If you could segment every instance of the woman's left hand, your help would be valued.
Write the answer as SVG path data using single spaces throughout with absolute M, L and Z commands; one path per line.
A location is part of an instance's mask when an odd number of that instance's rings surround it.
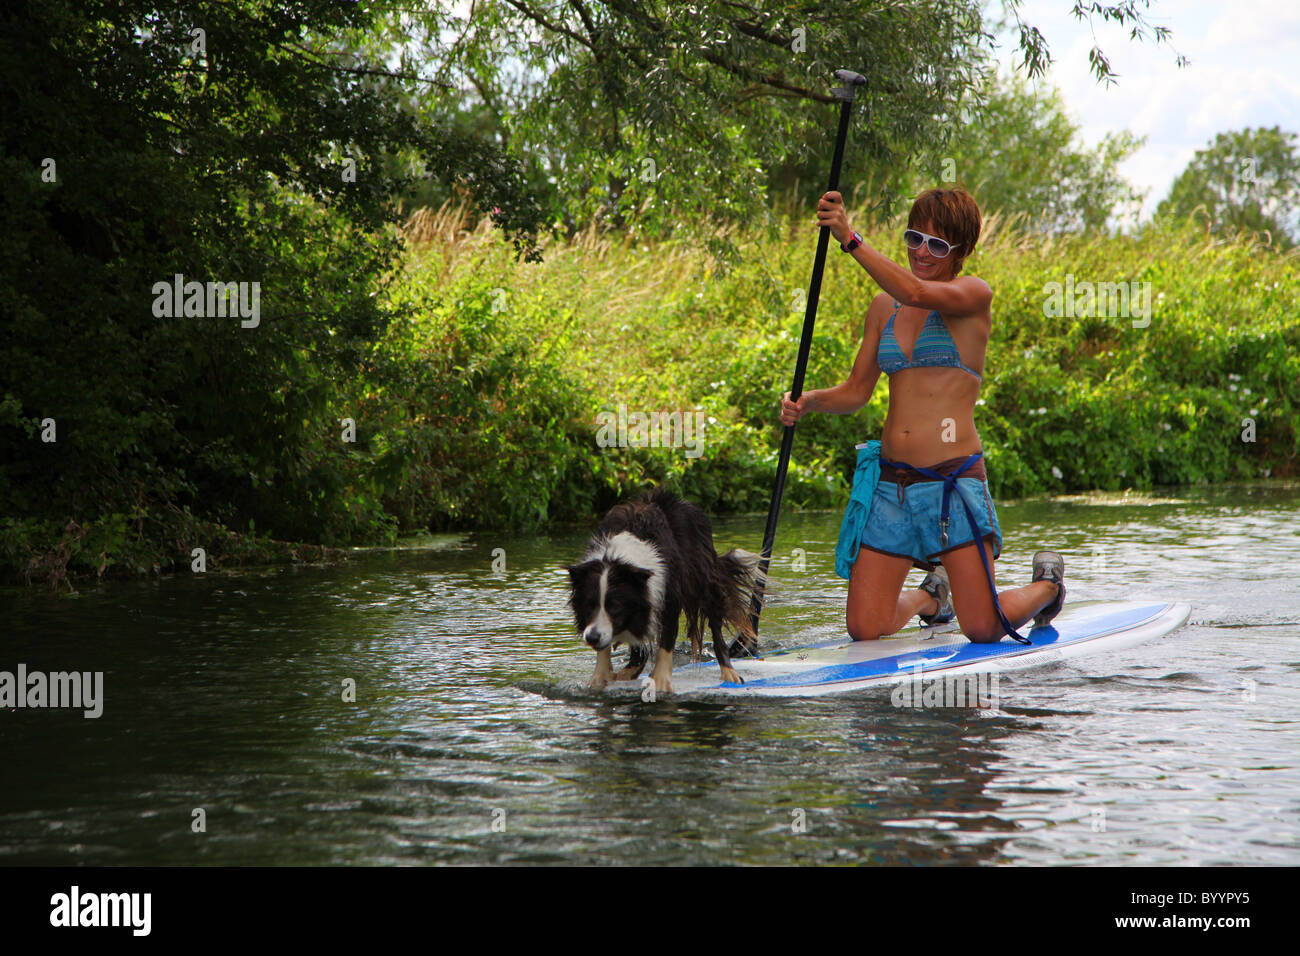
M 837 191 L 828 191 L 819 199 L 818 206 L 817 221 L 819 227 L 829 227 L 832 234 L 842 246 L 847 241 L 851 234 L 841 193 Z

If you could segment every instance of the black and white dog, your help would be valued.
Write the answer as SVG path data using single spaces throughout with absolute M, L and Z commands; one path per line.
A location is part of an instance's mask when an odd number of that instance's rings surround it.
M 749 614 L 753 594 L 759 587 L 758 556 L 735 549 L 720 557 L 714 548 L 711 524 L 703 510 L 661 487 L 611 509 L 600 524 L 581 563 L 568 567 L 572 589 L 571 600 L 576 626 L 584 641 L 597 651 L 597 663 L 590 687 L 601 688 L 613 680 L 633 680 L 640 674 L 655 643 L 659 649 L 652 676 L 658 692 L 671 692 L 672 654 L 677 637 L 679 617 L 684 611 L 693 655 L 701 657 L 704 624 L 712 631 L 714 651 L 725 681 L 740 683 L 721 631 L 724 624 L 749 645 L 755 640 Z M 611 664 L 611 647 L 625 642 L 630 645 L 629 665 L 615 674 Z

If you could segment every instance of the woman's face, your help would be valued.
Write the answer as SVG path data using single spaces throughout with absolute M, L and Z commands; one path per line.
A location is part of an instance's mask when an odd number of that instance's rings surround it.
M 923 280 L 944 281 L 953 278 L 953 268 L 955 261 L 956 249 L 950 250 L 948 256 L 942 259 L 934 257 L 929 250 L 929 241 L 923 242 L 917 250 L 908 249 L 910 268 L 914 275 Z M 926 221 L 910 227 L 952 243 L 950 237 L 935 229 L 932 223 Z

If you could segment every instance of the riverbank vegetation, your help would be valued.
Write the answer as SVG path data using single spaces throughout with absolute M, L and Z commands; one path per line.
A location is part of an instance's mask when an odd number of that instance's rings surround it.
M 438 393 L 409 388 L 402 404 L 425 410 L 406 442 L 447 440 L 438 460 L 460 463 L 442 471 L 441 497 L 420 496 L 420 511 L 402 514 L 402 524 L 443 526 L 529 525 L 584 518 L 650 482 L 667 481 L 716 512 L 759 510 L 768 502 L 778 446 L 777 399 L 790 384 L 816 232 L 806 211 L 788 210 L 763 231 L 729 235 L 744 257 L 731 268 L 719 268 L 707 254 L 671 243 L 635 245 L 591 234 L 547 247 L 543 264 L 517 265 L 488 230 L 415 246 L 398 290 L 414 316 L 383 348 L 388 356 L 436 355 Z M 1136 236 L 1045 236 L 994 216 L 966 269 L 994 287 L 994 326 L 976 421 L 986 448 L 992 489 L 999 497 L 1296 475 L 1300 461 L 1300 260 L 1266 249 L 1248 235 L 1216 239 L 1190 223 L 1153 225 Z M 836 507 L 845 501 L 858 442 L 880 434 L 888 388 L 883 376 L 869 405 L 853 416 L 810 415 L 798 428 L 786 500 L 796 507 Z M 864 310 L 878 289 L 863 269 L 836 255 L 828 261 L 806 387 L 836 385 L 846 377 L 861 341 Z M 620 408 L 649 415 L 698 408 L 707 424 L 698 458 L 688 446 L 599 447 L 600 417 Z M 868 241 L 902 261 L 901 220 L 864 229 Z M 1112 283 L 1131 293 L 1126 304 L 1082 292 L 1090 282 L 1095 293 Z M 429 468 L 428 486 L 439 484 L 431 459 L 407 459 L 395 470 Z

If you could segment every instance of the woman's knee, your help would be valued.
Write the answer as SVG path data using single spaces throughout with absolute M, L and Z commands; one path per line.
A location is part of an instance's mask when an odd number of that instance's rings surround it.
M 880 622 L 866 615 L 859 615 L 849 614 L 846 621 L 848 633 L 852 640 L 858 641 L 876 640 L 892 631 L 887 627 L 882 627 Z
M 980 618 L 973 620 L 966 620 L 959 617 L 959 623 L 963 634 L 974 643 L 994 643 L 1000 641 L 1006 632 L 998 618 Z
M 852 571 L 847 605 L 846 622 L 849 635 L 854 641 L 874 640 L 893 632 L 893 618 L 896 612 L 896 603 L 911 563 L 910 559 L 881 554 L 862 546 Z M 893 594 L 893 602 L 884 596 Z

